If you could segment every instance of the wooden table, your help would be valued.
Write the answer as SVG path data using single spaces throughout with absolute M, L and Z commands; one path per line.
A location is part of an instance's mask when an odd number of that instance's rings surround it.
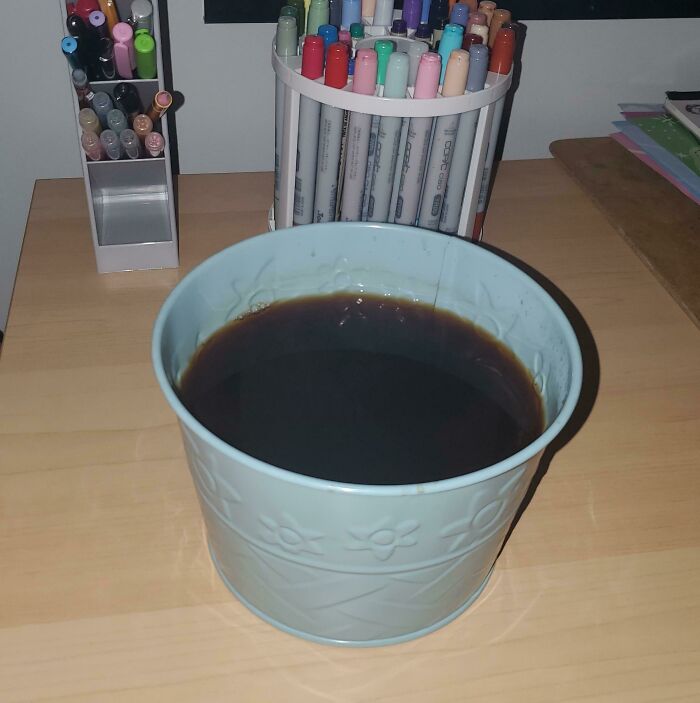
M 193 176 L 181 178 L 181 270 L 102 275 L 95 272 L 81 181 L 45 181 L 37 183 L 0 370 L 0 701 L 192 701 L 249 703 L 514 701 L 610 703 L 700 700 L 700 333 L 685 314 L 555 161 L 509 162 L 500 169 L 487 225 L 487 239 L 540 270 L 574 302 L 593 334 L 574 316 L 587 353 L 586 390 L 578 422 L 593 408 L 584 424 L 555 455 L 503 552 L 486 592 L 467 613 L 439 632 L 407 644 L 372 650 L 340 649 L 308 643 L 277 631 L 247 611 L 223 586 L 209 561 L 198 508 L 175 421 L 156 384 L 149 361 L 150 329 L 161 302 L 184 272 L 218 249 L 265 228 L 272 182 L 268 174 Z

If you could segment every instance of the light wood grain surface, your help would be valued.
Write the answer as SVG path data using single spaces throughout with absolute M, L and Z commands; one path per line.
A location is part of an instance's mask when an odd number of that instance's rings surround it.
M 583 426 L 556 452 L 502 554 L 485 593 L 468 612 L 437 633 L 403 645 L 371 650 L 338 649 L 306 642 L 279 632 L 250 613 L 227 592 L 209 561 L 199 512 L 175 421 L 157 387 L 149 362 L 150 330 L 160 304 L 185 271 L 220 248 L 265 229 L 272 182 L 268 174 L 189 176 L 180 179 L 181 270 L 102 275 L 95 273 L 81 181 L 38 181 L 0 365 L 0 702 L 35 701 L 234 701 L 238 703 L 375 701 L 385 703 L 464 702 L 633 703 L 700 700 L 700 332 L 579 189 L 553 161 L 507 162 L 500 170 L 487 223 L 487 239 L 542 272 L 572 300 L 592 332 L 595 348 L 578 320 L 587 355 L 587 386 L 581 417 L 594 405 Z

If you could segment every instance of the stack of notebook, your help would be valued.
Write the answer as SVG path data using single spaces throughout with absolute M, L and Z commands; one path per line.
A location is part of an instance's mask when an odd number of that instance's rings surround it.
M 620 131 L 610 136 L 651 168 L 664 177 L 686 195 L 700 205 L 700 93 L 677 93 L 669 92 L 665 104 L 641 104 L 623 103 L 619 105 L 624 119 L 612 123 Z

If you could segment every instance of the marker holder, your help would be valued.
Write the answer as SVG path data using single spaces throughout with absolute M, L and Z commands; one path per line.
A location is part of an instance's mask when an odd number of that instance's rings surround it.
M 133 270 L 173 268 L 178 266 L 178 242 L 175 209 L 175 190 L 172 176 L 167 119 L 163 117 L 157 124 L 166 144 L 161 157 L 151 158 L 89 161 L 80 144 L 81 129 L 78 123 L 79 105 L 68 72 L 68 82 L 73 98 L 78 140 L 76 148 L 80 151 L 94 249 L 98 273 Z M 158 91 L 164 90 L 159 14 L 157 0 L 151 0 L 153 7 L 153 34 L 156 44 L 157 78 L 149 80 L 135 79 L 90 82 L 93 92 L 104 91 L 111 95 L 116 83 L 127 82 L 135 86 L 146 111 Z M 130 15 L 130 0 L 116 0 L 117 9 L 122 20 Z M 64 31 L 67 16 L 65 0 L 59 0 Z
M 292 227 L 293 223 L 295 180 L 300 97 L 304 96 L 323 104 L 351 111 L 380 116 L 415 117 L 435 117 L 465 113 L 474 110 L 479 111 L 475 138 L 470 161 L 462 166 L 469 169 L 462 203 L 457 236 L 471 238 L 473 230 L 493 117 L 499 104 L 503 102 L 511 84 L 512 74 L 504 75 L 489 72 L 484 90 L 444 99 L 441 95 L 433 99 L 412 99 L 413 88 L 407 89 L 411 98 L 395 99 L 352 93 L 352 81 L 342 90 L 323 85 L 323 78 L 312 80 L 301 75 L 301 56 L 279 57 L 272 42 L 272 67 L 284 87 L 279 97 L 283 102 L 283 128 L 281 138 L 279 176 L 279 206 L 277 214 L 271 207 L 269 219 L 269 229 Z M 372 48 L 374 37 L 358 42 L 357 48 Z M 399 44 L 416 40 L 392 37 Z M 453 161 L 452 168 L 460 166 Z

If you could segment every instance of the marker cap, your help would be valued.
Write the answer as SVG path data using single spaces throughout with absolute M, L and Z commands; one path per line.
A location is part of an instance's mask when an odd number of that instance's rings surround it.
M 387 67 L 385 90 L 384 91 L 384 97 L 398 99 L 406 97 L 409 67 L 409 58 L 407 54 L 403 52 L 395 52 L 390 55 Z
M 430 7 L 428 23 L 432 30 L 439 28 L 442 25 L 441 20 L 446 20 L 449 16 L 449 7 L 448 0 L 432 0 Z
M 470 57 L 467 81 L 467 91 L 472 92 L 483 90 L 487 76 L 489 63 L 489 52 L 488 47 L 482 44 L 473 44 L 469 50 L 469 57 Z
M 484 44 L 488 43 L 489 31 L 488 27 L 485 25 L 480 25 L 472 24 L 469 29 L 469 33 L 475 34 L 481 37 Z
M 305 38 L 302 50 L 302 63 L 301 72 L 302 76 L 315 80 L 319 78 L 323 75 L 324 58 L 324 45 L 323 38 L 317 35 L 312 35 Z
M 346 45 L 337 42 L 330 45 L 327 52 L 325 78 L 325 85 L 340 89 L 345 88 L 347 82 L 349 57 Z
M 466 27 L 468 20 L 469 14 L 469 10 L 467 6 L 461 3 L 457 3 L 453 6 L 450 18 L 450 22 L 461 25 L 464 27 Z
M 424 42 L 417 41 L 408 43 L 407 53 L 409 57 L 409 69 L 408 86 L 414 86 L 417 78 L 417 73 L 422 55 L 428 51 L 428 45 Z
M 506 75 L 511 71 L 515 49 L 515 32 L 509 28 L 501 28 L 496 35 L 491 53 L 489 65 L 489 70 L 502 75 Z
M 394 4 L 393 0 L 376 0 L 373 16 L 373 26 L 388 26 L 391 24 L 393 17 Z
M 144 139 L 144 145 L 151 157 L 158 157 L 164 148 L 164 138 L 159 133 L 153 132 L 149 132 Z
M 459 35 L 460 41 L 464 33 L 464 26 L 460 24 L 453 23 L 449 23 L 444 26 L 443 32 L 443 36 L 441 42 L 447 36 L 451 34 Z
M 353 92 L 366 95 L 374 95 L 376 86 L 377 70 L 377 52 L 372 49 L 360 49 L 356 52 L 353 84 L 352 88 Z
M 493 14 L 489 29 L 489 46 L 493 46 L 494 41 L 498 31 L 505 23 L 510 22 L 512 16 L 510 11 L 506 9 L 496 9 Z
M 480 10 L 484 9 L 494 11 L 497 7 L 497 3 L 492 0 L 481 0 L 478 6 Z
M 300 34 L 304 34 L 306 27 L 306 12 L 304 0 L 286 0 L 286 5 L 292 6 L 298 9 L 298 18 L 297 29 Z
M 298 42 L 296 20 L 290 16 L 283 16 L 278 19 L 276 34 L 276 52 L 278 56 L 284 57 L 295 56 L 297 53 Z
M 415 35 L 414 35 L 416 39 L 431 39 L 432 31 L 428 23 L 421 23 L 416 30 Z
M 311 0 L 310 4 L 308 8 L 306 34 L 309 35 L 317 34 L 320 26 L 329 22 L 329 5 L 328 0 Z
M 62 39 L 61 44 L 61 48 L 64 54 L 72 55 L 77 52 L 78 48 L 78 43 L 76 39 L 71 36 L 67 36 Z
M 405 20 L 401 19 L 397 19 L 393 21 L 390 32 L 392 35 L 399 36 L 406 36 L 407 32 L 407 24 Z
M 122 111 L 117 109 L 111 109 L 107 114 L 107 126 L 116 133 L 119 134 L 128 127 L 128 125 L 126 117 Z
M 146 79 L 152 79 L 156 77 L 157 73 L 157 68 L 155 50 L 155 41 L 151 35 L 145 30 L 138 30 L 134 40 L 134 48 L 136 60 L 136 67 L 139 78 Z
M 352 38 L 350 32 L 347 30 L 340 30 L 338 33 L 338 41 L 347 45 L 351 46 L 352 42 Z
M 324 46 L 325 51 L 332 43 L 338 42 L 338 29 L 333 25 L 328 24 L 324 24 L 318 27 L 318 35 L 323 38 Z
M 76 88 L 86 88 L 88 85 L 88 81 L 86 73 L 83 69 L 73 69 L 71 74 L 73 83 Z
M 349 28 L 352 24 L 361 22 L 361 0 L 343 0 L 342 5 L 342 15 L 341 24 L 343 28 Z
M 92 27 L 99 28 L 105 25 L 106 19 L 104 13 L 97 11 L 92 11 L 89 15 L 89 23 Z
M 364 39 L 364 27 L 360 22 L 351 24 L 350 29 L 350 34 L 352 39 Z
M 284 5 L 280 10 L 279 17 L 288 16 L 293 17 L 297 23 L 297 29 L 300 25 L 299 11 L 298 7 L 291 5 Z
M 443 97 L 450 97 L 462 95 L 465 91 L 469 64 L 469 53 L 461 49 L 455 49 L 451 53 L 447 64 L 442 93 Z
M 422 0 L 404 0 L 402 15 L 403 20 L 405 21 L 408 29 L 415 30 L 418 26 L 420 22 L 422 6 Z
M 115 42 L 122 43 L 127 43 L 133 39 L 133 30 L 131 26 L 124 22 L 119 22 L 114 27 L 112 31 L 112 35 Z
M 390 40 L 377 40 L 374 45 L 374 48 L 377 53 L 378 59 L 377 84 L 384 85 L 389 56 L 394 52 L 394 43 Z
M 421 56 L 415 85 L 414 96 L 415 99 L 431 99 L 436 97 L 438 91 L 441 66 L 441 61 L 439 56 L 431 51 Z
M 468 27 L 471 27 L 471 25 L 487 25 L 487 17 L 485 13 L 479 11 L 469 14 L 468 23 Z
M 465 33 L 462 44 L 462 48 L 468 51 L 472 45 L 479 45 L 484 44 L 484 40 L 483 36 L 477 34 L 471 33 Z

